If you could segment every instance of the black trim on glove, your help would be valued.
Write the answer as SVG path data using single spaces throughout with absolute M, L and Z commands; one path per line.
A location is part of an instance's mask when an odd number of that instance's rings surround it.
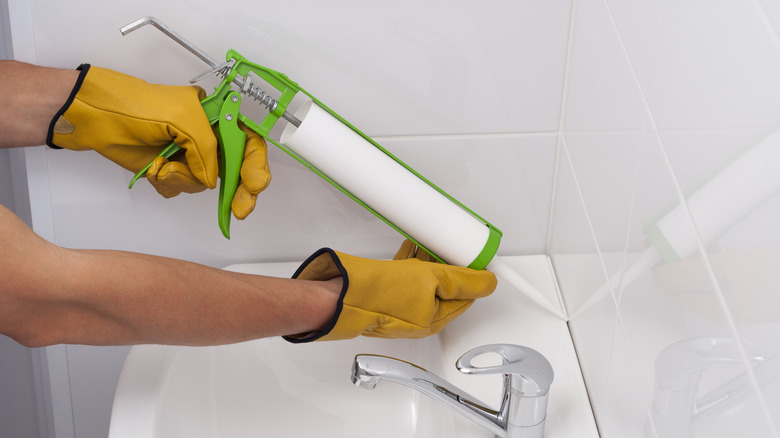
M 54 149 L 61 149 L 63 148 L 53 144 L 54 127 L 58 119 L 65 113 L 72 103 L 80 89 L 90 67 L 90 64 L 83 63 L 76 69 L 81 72 L 70 95 L 63 106 L 60 109 L 54 116 L 49 126 L 46 142 L 46 145 Z
M 313 254 L 305 261 L 301 265 L 296 271 L 291 278 L 296 280 L 314 260 L 322 256 L 330 256 L 335 266 L 341 274 L 343 284 L 334 314 L 331 320 L 328 324 L 325 329 L 310 332 L 299 335 L 283 336 L 283 339 L 292 343 L 308 343 L 316 340 L 328 334 L 335 327 L 343 308 L 343 301 L 349 286 L 349 281 L 347 272 L 335 251 L 329 248 L 322 248 Z M 319 281 L 327 280 L 330 278 L 324 278 Z

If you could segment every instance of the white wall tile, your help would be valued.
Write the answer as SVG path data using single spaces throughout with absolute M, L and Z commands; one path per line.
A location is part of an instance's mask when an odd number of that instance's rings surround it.
M 608 291 L 604 275 L 611 275 L 614 293 L 577 314 L 570 323 L 602 436 L 676 436 L 662 417 L 638 423 L 659 396 L 654 389 L 658 382 L 656 357 L 676 342 L 702 337 L 759 346 L 770 357 L 778 345 L 773 298 L 766 294 L 775 282 L 768 276 L 778 238 L 771 224 L 778 220 L 775 197 L 749 211 L 716 241 L 706 241 L 712 256 L 678 264 L 636 263 L 647 244 L 643 229 L 677 204 L 680 193 L 690 195 L 774 129 L 779 115 L 771 102 L 775 100 L 778 51 L 771 10 L 767 15 L 756 4 L 578 1 L 566 118 L 565 155 L 573 167 L 572 174 L 560 163 L 551 251 L 569 314 L 599 289 Z M 711 418 L 700 418 L 680 436 L 733 436 L 738 429 L 753 436 L 776 436 L 778 390 L 767 384 L 768 368 L 750 363 L 736 346 L 726 371 L 712 365 L 701 368 L 706 376 L 697 398 L 735 378 L 745 399 L 728 409 L 709 411 Z M 678 223 L 680 234 L 695 243 L 701 228 L 712 218 L 698 215 Z M 611 379 L 603 368 L 631 371 Z M 620 343 L 604 343 L 608 339 L 625 339 L 625 350 Z M 581 255 L 563 254 L 562 249 L 579 250 Z M 733 205 L 725 202 L 718 208 L 729 209 Z M 729 327 L 728 321 L 736 322 L 736 332 Z M 585 203 L 579 216 L 577 201 Z M 718 218 L 718 211 L 705 212 Z M 588 283 L 584 278 L 601 278 Z M 622 253 L 621 244 L 631 252 Z
M 775 79 L 780 71 L 780 54 L 774 35 L 754 2 L 716 2 L 688 1 L 665 4 L 659 15 L 657 45 L 655 49 L 648 94 L 648 98 L 660 129 L 723 128 L 749 128 L 766 129 L 776 124 L 780 113 L 775 103 L 780 95 L 780 86 Z
M 537 253 L 544 251 L 554 155 L 551 136 L 482 137 L 486 134 L 554 131 L 558 124 L 571 3 L 559 0 L 540 8 L 530 3 L 498 2 L 482 8 L 470 4 L 404 3 L 382 6 L 347 1 L 308 5 L 276 4 L 270 9 L 253 2 L 237 2 L 224 11 L 210 4 L 186 2 L 129 2 L 116 5 L 90 5 L 74 27 L 62 20 L 75 6 L 40 0 L 32 2 L 36 56 L 41 64 L 68 67 L 87 62 L 133 74 L 153 82 L 180 84 L 204 70 L 205 65 L 150 26 L 121 37 L 118 28 L 143 15 L 153 15 L 216 58 L 231 46 L 257 62 L 283 71 L 371 136 L 380 137 L 383 145 L 409 149 L 403 156 L 412 167 L 421 162 L 421 172 L 506 232 L 502 254 Z M 220 266 L 243 261 L 298 259 L 320 246 L 334 246 L 371 256 L 388 256 L 397 244 L 396 234 L 283 154 L 273 149 L 270 154 L 273 182 L 261 196 L 258 210 L 244 222 L 232 221 L 233 242 L 223 241 L 215 226 L 216 193 L 162 200 L 142 181 L 131 192 L 125 189 L 129 176 L 94 154 L 47 151 L 57 242 L 69 246 L 108 247 L 163 254 Z M 124 238 L 113 228 L 119 224 L 130 237 Z M 422 134 L 442 134 L 437 138 L 408 137 Z
M 17 54 L 49 66 L 72 67 L 86 61 L 161 83 L 180 84 L 204 70 L 204 65 L 151 27 L 122 38 L 119 27 L 141 16 L 154 14 L 217 59 L 229 48 L 285 73 L 437 184 L 505 232 L 501 255 L 550 253 L 569 312 L 579 308 L 614 273 L 615 302 L 609 293 L 570 323 L 603 436 L 664 435 L 647 411 L 655 399 L 656 357 L 670 345 L 695 337 L 746 339 L 772 355 L 780 352 L 774 309 L 774 270 L 770 253 L 780 242 L 775 226 L 780 218 L 777 196 L 771 197 L 706 245 L 704 265 L 673 265 L 684 279 L 706 273 L 696 289 L 671 287 L 661 278 L 670 270 L 641 265 L 631 276 L 628 270 L 648 246 L 643 227 L 676 204 L 678 192 L 691 193 L 776 127 L 780 119 L 779 9 L 774 2 L 563 0 L 542 3 L 501 1 L 479 6 L 466 2 L 399 2 L 384 4 L 347 1 L 302 4 L 235 1 L 227 10 L 202 1 L 78 3 L 31 0 L 35 53 Z M 321 245 L 376 258 L 390 256 L 400 240 L 395 232 L 273 147 L 269 157 L 274 179 L 251 218 L 232 224 L 233 241 L 224 241 L 216 228 L 216 192 L 163 200 L 144 182 L 128 192 L 129 175 L 94 154 L 48 151 L 37 165 L 48 167 L 56 242 L 66 246 L 127 249 L 188 259 L 219 266 L 240 262 L 300 259 Z M 730 436 L 737 425 L 757 436 L 775 434 L 779 420 L 769 421 L 780 396 L 777 383 L 768 383 L 759 390 L 748 385 L 746 402 L 697 428 L 700 436 Z M 766 371 L 742 360 L 724 370 L 708 369 L 704 387 L 713 389 L 751 368 L 760 385 Z M 572 5 L 577 5 L 568 85 L 563 84 Z M 697 237 L 694 225 L 708 219 L 694 215 L 694 224 L 685 223 L 683 235 Z M 556 178 L 557 133 L 561 135 Z M 722 323 L 734 320 L 737 332 Z M 556 133 L 562 116 L 565 132 Z M 751 293 L 743 292 L 747 275 Z
M 765 19 L 775 35 L 778 35 L 778 31 L 780 23 L 780 5 L 778 2 L 771 0 L 756 0 L 755 4 L 758 9 L 761 16 Z
M 619 39 L 619 43 L 630 61 L 631 68 L 636 75 L 639 85 L 646 91 L 650 85 L 650 77 L 653 70 L 653 58 L 656 52 L 659 15 L 664 10 L 664 2 L 660 0 L 606 0 L 607 12 L 607 19 L 613 25 L 612 29 L 616 29 Z
M 41 63 L 69 67 L 87 61 L 163 83 L 181 83 L 205 69 L 204 65 L 151 28 L 121 38 L 118 28 L 143 15 L 154 15 L 218 60 L 231 47 L 254 61 L 283 72 L 370 135 L 509 132 L 551 130 L 557 128 L 569 21 L 570 0 L 557 0 L 540 7 L 530 2 L 491 2 L 488 6 L 464 2 L 453 3 L 404 1 L 384 4 L 350 1 L 265 4 L 247 0 L 234 1 L 229 9 L 215 8 L 209 2 L 124 2 L 114 5 L 91 4 L 79 15 L 79 26 L 66 26 L 60 18 L 72 12 L 74 5 L 42 0 L 33 1 L 36 25 L 36 46 Z
M 402 160 L 414 161 L 417 170 L 456 198 L 461 199 L 470 208 L 504 232 L 501 248 L 501 255 L 514 255 L 528 253 L 544 253 L 546 239 L 555 159 L 555 135 L 540 134 L 534 135 L 461 137 L 426 139 L 388 139 L 384 144 Z
M 701 325 L 729 329 L 730 335 L 745 344 L 754 343 L 770 358 L 777 354 L 778 348 L 776 305 L 774 296 L 776 249 L 780 243 L 780 235 L 771 224 L 778 219 L 775 184 L 770 177 L 763 181 L 756 179 L 767 166 L 773 167 L 777 141 L 770 137 L 771 146 L 762 142 L 776 130 L 780 117 L 775 103 L 780 91 L 774 78 L 780 73 L 780 52 L 771 7 L 763 10 L 760 3 L 733 4 L 725 3 L 707 4 L 707 14 L 701 13 L 703 4 L 691 2 L 678 5 L 660 13 L 658 45 L 648 97 L 675 175 L 688 199 L 694 224 L 707 251 L 677 266 L 676 301 L 685 311 L 701 319 Z M 757 435 L 778 436 L 778 414 L 780 386 L 767 384 L 765 367 L 752 366 L 753 374 L 743 374 L 745 390 L 754 393 L 745 403 L 751 409 L 719 416 L 712 422 L 726 426 L 726 418 Z M 743 159 L 763 146 L 766 151 L 759 160 L 748 163 L 738 180 L 726 181 L 708 207 L 700 208 L 697 196 L 717 183 Z M 765 191 L 765 195 L 748 202 L 755 194 Z M 729 429 L 724 427 L 719 433 L 726 434 Z M 716 225 L 717 232 L 709 232 Z
M 600 343 L 605 343 L 611 347 L 609 353 L 601 358 L 607 377 L 601 390 L 604 395 L 600 418 L 599 427 L 601 437 L 642 436 L 652 436 L 652 428 L 649 401 L 645 398 L 641 380 L 637 378 L 636 359 L 623 331 L 618 329 L 613 332 L 613 336 L 600 339 Z M 615 325 L 619 327 L 618 321 L 614 321 Z
M 638 251 L 645 247 L 645 237 L 642 232 L 642 226 L 659 214 L 675 199 L 675 191 L 658 187 L 666 182 L 661 178 L 647 181 L 640 172 L 648 161 L 658 162 L 658 153 L 654 151 L 651 137 L 639 131 L 610 131 L 589 133 L 569 133 L 565 135 L 566 158 L 571 160 L 582 196 L 585 200 L 589 217 L 600 249 L 605 252 L 623 251 L 627 248 Z
M 577 2 L 574 32 L 574 41 L 571 56 L 570 75 L 566 99 L 565 130 L 570 131 L 636 130 L 642 128 L 646 112 L 640 89 L 632 73 L 632 67 L 627 58 L 603 0 L 582 0 Z
M 232 220 L 230 242 L 222 237 L 216 223 L 217 194 L 210 192 L 167 199 L 160 198 L 144 180 L 131 190 L 126 189 L 130 175 L 97 155 L 67 151 L 48 151 L 57 243 L 67 246 L 126 249 L 188 259 L 218 266 L 245 261 L 279 261 L 304 258 L 319 247 L 332 246 L 340 250 L 372 257 L 391 257 L 402 239 L 399 234 L 278 149 L 271 147 L 269 158 L 273 179 L 268 189 L 260 195 L 256 211 L 243 221 Z M 506 234 L 500 250 L 503 255 L 544 252 L 555 154 L 555 137 L 551 135 L 518 136 L 382 139 L 383 146 Z M 72 169 L 90 162 L 91 172 L 75 175 Z
M 571 163 L 562 148 L 557 159 L 552 211 L 547 249 L 548 253 L 552 255 L 563 253 L 596 253 L 595 241 L 589 224 L 586 210 L 584 210 L 575 175 L 571 168 Z
M 564 253 L 553 256 L 567 306 L 587 301 L 590 291 L 578 296 L 577 290 L 597 290 L 600 286 L 580 286 L 566 277 L 579 278 L 586 272 L 605 283 L 605 272 L 611 274 L 616 301 L 609 295 L 570 322 L 592 398 L 603 436 L 627 436 L 620 419 L 638 412 L 639 400 L 651 405 L 664 397 L 657 393 L 659 359 L 669 346 L 699 338 L 732 343 L 714 353 L 713 362 L 730 365 L 701 365 L 704 377 L 696 397 L 725 386 L 731 378 L 744 398 L 698 417 L 693 428 L 683 430 L 679 436 L 733 436 L 739 431 L 754 436 L 777 436 L 777 385 L 768 384 L 768 366 L 760 367 L 746 358 L 756 347 L 766 358 L 774 355 L 778 346 L 774 300 L 767 292 L 775 282 L 770 272 L 778 241 L 776 195 L 747 211 L 718 238 L 702 241 L 709 253 L 698 253 L 696 245 L 708 223 L 734 208 L 728 201 L 704 210 L 693 209 L 692 222 L 683 215 L 676 226 L 680 237 L 692 241 L 689 261 L 656 265 L 657 261 L 637 265 L 638 250 L 645 251 L 643 228 L 677 205 L 680 194 L 691 195 L 776 128 L 778 113 L 773 103 L 777 93 L 778 49 L 772 7 L 758 8 L 756 3 L 649 2 L 579 1 L 566 120 L 566 144 L 577 186 L 569 192 L 581 197 L 589 222 L 585 227 L 579 217 L 555 218 L 552 241 L 571 241 L 565 224 L 587 234 L 602 248 L 619 252 L 598 255 L 584 244 L 581 248 L 593 258 L 590 269 L 571 269 Z M 597 359 L 587 360 L 592 350 L 621 360 L 615 370 L 633 367 L 631 395 L 602 389 L 607 378 Z M 653 423 L 633 424 L 631 436 L 677 436 L 664 419 L 656 416 Z M 627 350 L 596 343 L 611 334 L 625 338 Z M 620 312 L 613 332 L 600 320 L 611 312 Z M 583 102 L 597 102 L 597 93 L 605 92 L 608 98 L 588 110 Z M 579 49 L 587 53 L 597 66 L 580 61 Z M 601 65 L 609 82 L 595 80 Z M 628 254 L 617 248 L 628 237 Z M 645 113 L 643 124 L 628 116 Z M 633 150 L 618 149 L 620 139 Z M 608 159 L 597 153 L 612 149 Z M 674 411 L 683 417 L 690 412 L 683 409 Z M 629 115 L 614 112 L 622 106 Z M 572 184 L 562 176 L 558 184 Z M 626 401 L 641 394 L 634 404 Z M 633 191 L 623 187 L 633 182 Z
M 501 254 L 542 253 L 545 249 L 555 156 L 555 135 L 559 122 L 570 21 L 571 0 L 557 0 L 544 3 L 501 1 L 482 6 L 469 2 L 397 2 L 384 4 L 353 1 L 288 3 L 237 0 L 224 9 L 211 2 L 155 2 L 148 0 L 107 3 L 86 1 L 65 3 L 48 0 L 15 1 L 30 17 L 29 43 L 16 56 L 48 66 L 72 68 L 84 62 L 117 70 L 157 83 L 181 84 L 207 69 L 205 65 L 150 26 L 123 37 L 118 28 L 142 16 L 154 15 L 216 59 L 232 47 L 253 61 L 283 72 L 362 130 L 372 136 L 434 182 L 505 232 Z M 257 209 L 245 222 L 232 221 L 232 241 L 223 240 L 216 225 L 216 191 L 163 200 L 143 180 L 131 191 L 126 189 L 130 175 L 95 154 L 45 150 L 27 163 L 48 176 L 48 197 L 34 197 L 32 206 L 51 206 L 51 227 L 45 234 L 62 246 L 119 249 L 176 257 L 216 266 L 245 262 L 301 259 L 323 245 L 369 257 L 391 257 L 402 237 L 273 146 L 269 156 L 273 178 L 270 188 L 261 195 Z M 75 402 L 86 404 L 76 410 L 77 436 L 100 436 L 99 427 L 84 426 L 92 407 L 81 397 L 93 390 L 80 377 L 112 359 L 91 363 L 73 361 Z M 103 395 L 114 390 L 103 385 Z

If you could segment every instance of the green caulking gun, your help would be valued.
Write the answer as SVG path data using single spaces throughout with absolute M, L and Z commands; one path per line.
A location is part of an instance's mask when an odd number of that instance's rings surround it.
M 483 270 L 492 260 L 498 249 L 502 235 L 501 231 L 477 215 L 380 146 L 283 74 L 250 62 L 234 50 L 228 50 L 224 64 L 217 62 L 153 17 L 143 17 L 120 29 L 123 36 L 150 23 L 208 64 L 212 69 L 189 82 L 195 82 L 214 73 L 224 78 L 213 93 L 200 102 L 211 124 L 216 127 L 220 153 L 220 175 L 218 223 L 224 237 L 230 238 L 231 204 L 238 186 L 246 136 L 238 127 L 238 120 L 287 153 L 442 262 Z M 241 103 L 244 96 L 252 97 L 269 111 L 259 124 L 240 112 Z M 255 75 L 282 94 L 275 100 L 252 81 Z M 309 98 L 293 115 L 288 112 L 288 106 L 297 93 L 302 93 Z M 270 131 L 281 118 L 288 122 L 278 141 L 270 137 Z M 160 154 L 168 159 L 181 148 L 173 143 Z M 148 171 L 148 166 L 132 178 L 131 186 Z

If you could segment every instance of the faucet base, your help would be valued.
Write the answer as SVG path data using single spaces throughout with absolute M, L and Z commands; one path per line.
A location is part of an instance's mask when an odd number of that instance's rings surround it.
M 527 347 L 507 344 L 493 344 L 474 348 L 456 360 L 456 368 L 466 374 L 503 374 L 504 380 L 501 408 L 497 411 L 486 407 L 483 403 L 439 377 L 416 365 L 386 356 L 360 354 L 355 357 L 352 368 L 352 382 L 362 388 L 373 389 L 381 379 L 408 386 L 442 403 L 491 432 L 498 438 L 543 438 L 548 392 L 553 379 L 553 370 L 546 358 L 536 351 Z M 503 359 L 500 366 L 476 367 L 471 363 L 473 358 L 484 353 L 499 353 Z
M 542 438 L 544 434 L 545 422 L 543 421 L 537 425 L 531 426 L 517 426 L 513 428 L 508 429 L 508 432 L 505 438 L 538 438 Z M 503 438 L 505 437 L 497 437 L 498 438 Z

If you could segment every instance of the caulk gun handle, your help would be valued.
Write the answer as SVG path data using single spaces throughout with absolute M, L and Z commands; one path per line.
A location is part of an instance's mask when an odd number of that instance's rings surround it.
M 246 133 L 240 129 L 238 125 L 241 100 L 241 94 L 235 91 L 228 94 L 228 98 L 222 106 L 217 125 L 217 132 L 220 154 L 220 183 L 219 190 L 218 223 L 221 231 L 226 238 L 230 239 L 230 224 L 232 209 L 232 203 L 239 184 L 241 167 L 243 162 L 246 137 Z
M 246 138 L 246 134 L 238 126 L 241 95 L 237 92 L 231 92 L 224 96 L 214 94 L 201 101 L 202 106 L 212 126 L 216 126 L 218 145 L 220 153 L 220 178 L 218 216 L 218 224 L 224 236 L 229 239 L 230 218 L 232 201 L 238 188 Z M 172 143 L 157 156 L 169 158 L 182 149 L 176 143 Z M 147 166 L 135 175 L 128 188 L 132 188 L 135 182 L 146 175 L 153 162 L 150 162 Z

